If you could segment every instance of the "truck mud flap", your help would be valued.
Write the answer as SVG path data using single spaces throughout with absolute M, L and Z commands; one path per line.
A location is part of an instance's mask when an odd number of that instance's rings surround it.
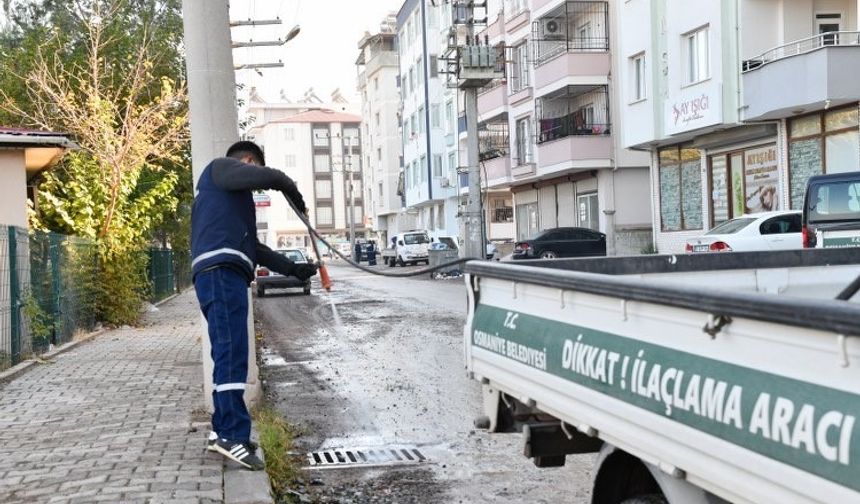
M 592 453 L 599 452 L 603 443 L 598 437 L 590 437 L 573 428 L 563 429 L 560 422 L 552 422 L 548 423 L 535 423 L 523 425 L 524 445 L 524 455 L 532 460 L 537 467 L 559 467 L 565 464 L 566 455 L 571 454 Z

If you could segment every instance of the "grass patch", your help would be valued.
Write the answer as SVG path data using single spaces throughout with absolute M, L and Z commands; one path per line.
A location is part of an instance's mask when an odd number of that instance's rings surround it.
M 288 490 L 304 481 L 300 458 L 289 454 L 294 451 L 294 440 L 296 432 L 277 411 L 269 407 L 263 407 L 253 411 L 253 416 L 260 438 L 260 445 L 265 455 L 266 470 L 270 478 L 276 502 L 291 502 L 293 495 Z

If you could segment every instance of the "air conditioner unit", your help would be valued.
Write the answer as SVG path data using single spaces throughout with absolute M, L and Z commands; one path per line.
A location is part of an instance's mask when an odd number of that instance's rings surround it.
M 444 177 L 440 179 L 440 185 L 442 188 L 446 188 L 450 187 L 450 180 L 446 177 Z
M 554 18 L 542 20 L 544 40 L 563 40 L 565 37 L 565 32 L 562 19 Z

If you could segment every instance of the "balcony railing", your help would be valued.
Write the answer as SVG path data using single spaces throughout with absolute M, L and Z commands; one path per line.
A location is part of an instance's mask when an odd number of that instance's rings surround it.
M 538 66 L 559 55 L 568 52 L 605 52 L 609 50 L 609 34 L 608 1 L 566 1 L 563 5 L 533 23 L 533 44 L 535 65 Z
M 609 111 L 609 99 L 607 85 L 597 86 L 569 86 L 536 100 L 536 116 L 538 120 L 538 144 L 570 136 L 587 136 L 606 135 L 610 134 L 611 127 Z
M 510 138 L 507 129 L 507 124 L 504 124 L 504 129 L 494 130 L 489 129 L 479 130 L 479 157 L 480 161 L 484 161 L 510 155 Z
M 778 60 L 811 52 L 825 47 L 840 46 L 860 46 L 860 31 L 840 31 L 836 32 L 828 32 L 795 41 L 773 48 L 754 58 L 742 62 L 742 71 L 747 72 Z

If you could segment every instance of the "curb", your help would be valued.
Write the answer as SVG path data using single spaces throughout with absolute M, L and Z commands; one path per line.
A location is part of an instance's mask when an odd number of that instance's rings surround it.
M 271 484 L 267 471 L 250 471 L 233 462 L 224 460 L 223 473 L 224 504 L 275 504 L 271 491 Z M 252 441 L 259 441 L 259 436 L 255 428 L 251 434 Z M 260 457 L 265 463 L 265 455 L 261 447 L 257 450 Z
M 87 334 L 77 339 L 56 347 L 55 349 L 38 356 L 38 359 L 28 359 L 0 373 L 0 384 L 9 382 L 36 365 L 42 360 L 50 359 L 67 352 L 88 341 L 107 332 L 109 329 L 103 328 Z

